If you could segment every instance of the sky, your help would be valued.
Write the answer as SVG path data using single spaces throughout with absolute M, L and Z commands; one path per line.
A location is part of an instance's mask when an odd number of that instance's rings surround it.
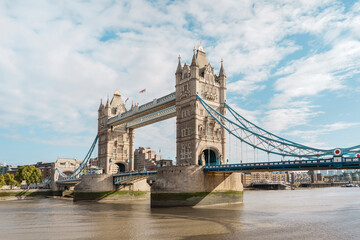
M 360 1 L 345 0 L 253 1 L 248 0 L 234 1 L 144 1 L 140 0 L 126 1 L 94 0 L 82 1 L 2 0 L 0 4 L 0 161 L 9 164 L 32 164 L 40 161 L 53 162 L 59 157 L 83 159 L 97 133 L 97 112 L 101 99 L 105 100 L 118 89 L 124 99 L 129 98 L 127 108 L 133 100 L 141 104 L 174 91 L 177 62 L 180 53 L 182 63 L 191 63 L 192 49 L 202 43 L 211 64 L 217 73 L 223 58 L 227 81 L 227 103 L 248 119 L 268 130 L 288 139 L 310 146 L 323 148 L 346 147 L 360 144 Z M 135 133 L 135 146 L 151 147 L 162 154 L 164 158 L 175 159 L 175 118 L 137 129 Z M 231 162 L 236 162 L 237 147 L 231 146 Z M 138 94 L 141 89 L 146 89 L 146 93 Z

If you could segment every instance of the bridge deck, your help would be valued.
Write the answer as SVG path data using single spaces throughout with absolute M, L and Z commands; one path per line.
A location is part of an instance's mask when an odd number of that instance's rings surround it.
M 167 95 L 137 107 L 136 107 L 129 111 L 120 114 L 116 116 L 109 119 L 107 123 L 107 125 L 112 126 L 114 126 L 129 122 L 137 119 L 164 109 L 169 108 L 173 106 L 175 107 L 176 96 L 176 92 L 174 92 Z
M 74 179 L 70 179 L 60 180 L 56 181 L 56 184 L 58 184 L 71 185 L 76 184 L 81 182 L 81 178 L 78 178 Z
M 149 171 L 145 172 L 140 172 L 126 173 L 122 173 L 113 175 L 113 181 L 114 185 L 120 185 L 130 183 L 133 181 L 131 180 L 141 179 L 138 177 L 155 177 L 157 173 L 157 171 Z
M 213 166 L 205 166 L 204 169 L 205 172 L 230 172 L 239 171 L 243 172 L 262 171 L 290 171 L 313 170 L 340 169 L 345 169 L 360 168 L 360 158 L 329 158 L 331 159 L 307 160 L 290 161 L 270 162 L 249 163 L 229 164 Z

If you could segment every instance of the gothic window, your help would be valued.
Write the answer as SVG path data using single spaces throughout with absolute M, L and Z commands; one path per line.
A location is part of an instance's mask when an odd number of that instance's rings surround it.
M 185 118 L 189 116 L 190 116 L 191 111 L 189 110 L 183 110 L 182 113 L 182 117 Z
M 182 146 L 180 154 L 180 158 L 183 159 L 185 158 L 185 144 L 182 144 Z
M 190 142 L 187 147 L 188 156 L 190 157 L 192 152 L 191 149 Z
M 184 91 L 188 91 L 188 84 L 187 84 L 185 85 L 184 86 Z
M 181 130 L 181 136 L 183 137 L 188 136 L 192 133 L 191 132 L 190 128 L 185 128 Z

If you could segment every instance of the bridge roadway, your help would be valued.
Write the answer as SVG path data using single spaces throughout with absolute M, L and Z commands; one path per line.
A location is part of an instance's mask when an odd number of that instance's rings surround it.
M 327 159 L 305 160 L 286 161 L 268 162 L 248 163 L 230 164 L 209 166 L 205 166 L 204 169 L 205 172 L 232 172 L 239 171 L 243 172 L 262 171 L 287 171 L 316 170 L 339 169 L 347 169 L 360 168 L 360 158 L 342 157 L 334 157 Z
M 285 161 L 269 162 L 245 163 L 233 164 L 229 164 L 209 166 L 204 166 L 204 172 L 242 172 L 265 171 L 291 171 L 314 170 L 341 169 L 360 169 L 360 158 L 342 157 L 334 157 L 328 159 L 306 160 Z M 116 185 L 121 185 L 132 179 L 140 176 L 147 177 L 155 177 L 158 171 L 146 171 L 148 172 L 143 172 L 121 173 L 113 175 L 113 183 Z M 55 182 L 58 184 L 72 184 L 77 183 L 81 181 L 81 179 L 69 179 Z

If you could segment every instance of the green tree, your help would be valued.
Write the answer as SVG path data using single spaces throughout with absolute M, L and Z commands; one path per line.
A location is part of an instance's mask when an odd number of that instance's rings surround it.
M 31 183 L 40 183 L 42 180 L 42 175 L 41 170 L 32 165 L 27 165 L 29 166 L 24 166 L 19 168 L 19 169 L 16 173 L 15 178 L 17 181 L 21 183 L 24 179 L 26 181 L 27 185 L 27 187 L 29 187 Z
M 5 180 L 4 175 L 1 174 L 0 177 L 0 188 L 5 185 Z
M 11 187 L 14 186 L 18 186 L 21 184 L 14 179 L 14 175 L 12 174 L 6 173 L 4 176 L 5 183 L 6 185 L 10 185 Z

